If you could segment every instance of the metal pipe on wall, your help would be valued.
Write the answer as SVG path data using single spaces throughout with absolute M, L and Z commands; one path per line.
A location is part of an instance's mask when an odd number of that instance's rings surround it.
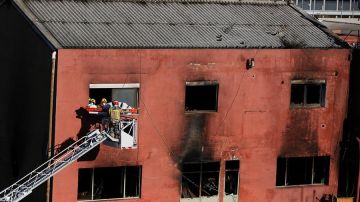
M 52 70 L 51 71 L 51 80 L 50 97 L 50 101 L 49 118 L 49 122 L 48 141 L 48 158 L 51 158 L 53 154 L 53 120 L 54 108 L 54 104 L 55 80 L 56 67 L 57 57 L 57 53 L 55 50 L 52 54 L 51 65 Z M 49 202 L 51 201 L 51 177 L 47 182 L 46 201 Z

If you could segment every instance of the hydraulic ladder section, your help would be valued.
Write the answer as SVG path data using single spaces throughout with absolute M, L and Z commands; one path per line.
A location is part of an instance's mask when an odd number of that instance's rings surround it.
M 103 131 L 96 130 L 81 138 L 77 141 L 62 151 L 57 154 L 46 162 L 12 185 L 4 190 L 0 192 L 0 202 L 17 202 L 21 200 L 28 195 L 37 187 L 60 171 L 85 154 L 107 139 L 109 135 Z

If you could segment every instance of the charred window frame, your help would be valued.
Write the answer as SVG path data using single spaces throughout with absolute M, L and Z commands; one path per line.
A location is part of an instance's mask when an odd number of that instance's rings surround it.
M 110 101 L 116 100 L 127 103 L 128 105 L 132 107 L 137 108 L 139 104 L 139 92 L 140 84 L 138 83 L 125 83 L 123 84 L 90 84 L 89 89 L 89 97 L 95 99 L 97 103 L 95 104 L 100 104 L 100 102 L 102 98 L 106 98 L 108 102 L 112 102 Z
M 228 160 L 230 161 L 225 161 L 225 195 L 238 195 L 238 191 L 239 175 L 239 167 L 240 163 L 239 160 Z
M 324 107 L 325 105 L 326 87 L 326 81 L 324 80 L 292 80 L 291 83 L 291 96 L 290 100 L 292 108 L 293 107 Z
M 218 196 L 219 181 L 220 167 L 220 162 L 203 162 L 199 163 L 186 163 L 182 165 L 182 179 L 181 194 L 181 198 L 192 198 L 207 197 Z
M 186 82 L 185 97 L 185 111 L 188 112 L 216 112 L 218 108 L 218 93 L 219 85 L 217 81 L 196 81 L 192 82 Z
M 126 167 L 89 168 L 79 169 L 78 178 L 78 201 L 88 200 L 109 199 L 134 198 L 140 198 L 141 188 L 141 166 L 124 166 Z
M 306 185 L 328 185 L 329 179 L 330 156 L 316 156 L 314 157 L 291 157 L 287 158 L 279 157 L 277 160 L 276 186 L 283 186 Z

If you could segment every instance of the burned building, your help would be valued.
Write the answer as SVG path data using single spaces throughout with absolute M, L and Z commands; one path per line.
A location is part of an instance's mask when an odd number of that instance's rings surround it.
M 98 100 L 103 97 L 124 101 L 140 109 L 137 125 L 137 135 L 132 148 L 103 144 L 56 175 L 47 194 L 55 202 L 66 202 L 110 199 L 114 201 L 221 201 L 318 201 L 326 194 L 337 195 L 339 148 L 343 121 L 346 115 L 348 81 L 351 52 L 345 42 L 332 34 L 320 23 L 293 5 L 282 2 L 190 1 L 131 1 L 111 0 L 107 1 L 39 0 L 16 0 L 8 2 L 0 8 L 10 10 L 22 18 L 24 25 L 54 57 L 52 63 L 48 55 L 44 56 L 42 69 L 45 89 L 30 88 L 29 92 L 48 93 L 46 102 L 52 104 L 43 110 L 51 115 L 42 117 L 45 128 L 50 120 L 51 147 L 74 140 L 85 134 L 96 120 L 86 119 L 79 108 L 87 104 L 89 96 Z M 40 63 L 31 64 L 29 60 L 28 75 L 37 82 L 38 75 L 30 70 Z M 15 41 L 16 28 L 6 39 Z M 24 46 L 31 53 L 32 45 L 19 43 L 18 47 Z M 10 43 L 7 48 L 13 48 Z

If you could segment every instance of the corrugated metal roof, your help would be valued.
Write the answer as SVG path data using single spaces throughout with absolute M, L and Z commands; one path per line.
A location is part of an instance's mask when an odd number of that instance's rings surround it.
M 339 48 L 343 46 L 341 41 L 325 31 L 321 25 L 309 20 L 307 16 L 290 6 L 283 3 L 243 3 L 207 1 L 152 1 L 86 0 L 14 0 L 20 9 L 39 27 L 46 37 L 51 38 L 51 43 L 58 43 L 57 47 L 70 48 Z

